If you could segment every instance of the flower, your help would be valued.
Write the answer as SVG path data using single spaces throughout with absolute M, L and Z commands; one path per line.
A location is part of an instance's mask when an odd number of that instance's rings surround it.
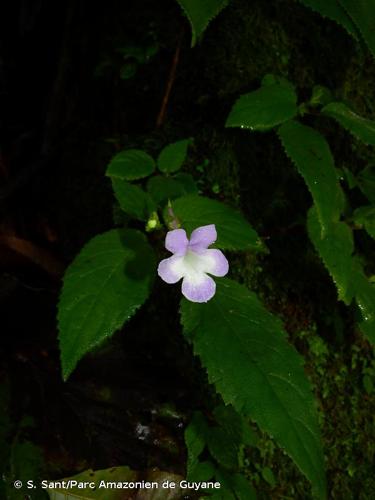
M 221 251 L 217 249 L 209 249 L 208 247 L 216 241 L 217 237 L 216 228 L 214 224 L 204 226 L 199 227 L 193 231 L 189 240 L 184 229 L 175 229 L 167 233 L 165 243 L 165 248 L 174 254 L 170 257 L 159 262 L 158 271 L 159 276 L 168 284 L 173 284 L 178 282 L 182 277 L 182 294 L 189 300 L 193 302 L 206 302 L 214 296 L 216 289 L 215 281 L 208 274 L 218 277 L 226 276 L 229 268 L 228 261 Z

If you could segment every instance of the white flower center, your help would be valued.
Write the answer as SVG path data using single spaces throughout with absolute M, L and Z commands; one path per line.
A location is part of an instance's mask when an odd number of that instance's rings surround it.
M 188 249 L 185 255 L 175 261 L 172 266 L 172 270 L 178 275 L 188 278 L 188 280 L 196 285 L 198 285 L 205 280 L 205 273 L 210 272 L 210 270 L 214 264 L 213 258 L 208 254 L 203 253 L 201 254 L 196 253 Z

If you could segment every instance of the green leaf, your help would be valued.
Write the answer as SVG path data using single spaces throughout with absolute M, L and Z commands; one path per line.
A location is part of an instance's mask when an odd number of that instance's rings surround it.
M 190 471 L 188 476 L 188 480 L 194 482 L 208 481 L 212 479 L 215 475 L 216 469 L 213 463 L 209 461 L 202 461 L 204 462 L 197 461 L 194 466 Z
M 193 180 L 193 185 L 188 185 L 189 180 L 187 179 L 190 177 L 187 173 L 188 178 L 183 177 L 183 181 L 178 177 L 167 177 L 159 175 L 150 178 L 147 184 L 147 189 L 154 201 L 159 205 L 165 205 L 168 200 L 172 200 L 190 193 L 196 193 L 197 190 Z
M 272 471 L 269 467 L 264 467 L 261 472 L 262 474 L 263 479 L 273 488 L 275 485 L 276 484 L 274 475 Z
M 308 230 L 310 238 L 337 287 L 339 299 L 349 305 L 354 295 L 354 291 L 352 286 L 353 270 L 353 261 L 352 256 L 354 247 L 352 231 L 346 223 L 342 222 L 335 222 L 330 225 L 324 236 L 321 235 L 321 229 L 316 210 L 313 206 L 308 213 Z
M 278 130 L 278 134 L 288 156 L 293 162 L 304 179 L 312 195 L 322 229 L 323 236 L 331 224 L 338 221 L 344 204 L 344 200 L 343 193 L 340 187 L 332 155 L 328 144 L 324 137 L 318 132 L 310 127 L 301 124 L 295 121 L 291 121 L 282 125 Z
M 210 21 L 219 14 L 221 10 L 228 6 L 229 0 L 206 0 L 203 2 L 200 0 L 177 0 L 189 21 L 192 29 L 192 39 L 191 46 L 193 47 L 206 29 Z
M 361 312 L 362 316 L 362 321 L 359 326 L 364 335 L 368 338 L 371 343 L 375 345 L 375 286 L 368 279 L 363 272 L 359 265 L 357 265 L 357 271 L 355 277 L 356 301 Z
M 343 103 L 337 102 L 333 102 L 322 108 L 322 113 L 335 119 L 339 124 L 350 132 L 356 137 L 366 144 L 369 145 L 375 146 L 375 122 L 371 120 L 362 117 L 353 112 L 352 110 Z
M 362 225 L 370 236 L 375 239 L 375 205 L 370 205 L 368 206 L 360 207 L 354 211 L 353 216 L 353 221 L 357 224 Z
M 191 174 L 180 172 L 173 176 L 173 179 L 180 183 L 183 187 L 185 191 L 186 194 L 198 194 L 198 188 L 195 181 Z
M 217 492 L 217 495 L 213 495 L 214 500 L 256 500 L 257 497 L 254 489 L 250 482 L 247 480 L 245 476 L 239 473 L 231 474 L 221 469 L 218 469 L 216 475 L 216 479 L 220 481 L 221 487 L 220 492 Z
M 185 432 L 185 440 L 188 452 L 187 470 L 189 479 L 196 480 L 198 474 L 203 474 L 205 470 L 202 471 L 203 463 L 198 460 L 200 456 L 207 446 L 211 455 L 220 466 L 232 471 L 238 470 L 239 466 L 239 458 L 244 445 L 253 445 L 255 440 L 252 430 L 242 415 L 238 414 L 231 405 L 226 406 L 222 405 L 214 409 L 213 414 L 216 424 L 214 425 L 208 425 L 202 414 L 198 412 L 195 413 L 191 422 Z M 211 468 L 208 472 L 212 472 Z
M 112 179 L 112 185 L 116 199 L 117 199 L 122 210 L 130 216 L 143 221 L 147 221 L 151 213 L 157 209 L 156 205 L 150 195 L 137 185 L 118 179 Z
M 145 301 L 148 296 L 155 268 L 154 255 L 143 234 L 135 230 L 112 230 L 97 236 L 87 243 L 65 273 L 63 287 L 58 308 L 59 337 L 63 377 L 67 379 L 80 359 L 88 352 L 108 338 L 126 322 Z
M 325 484 L 324 463 L 316 412 L 310 386 L 303 369 L 303 360 L 287 342 L 281 322 L 264 308 L 255 295 L 242 285 L 227 279 L 220 279 L 217 284 L 216 296 L 206 304 L 193 303 L 183 299 L 181 307 L 182 321 L 185 336 L 192 342 L 195 354 L 199 356 L 203 365 L 207 369 L 209 381 L 214 384 L 226 404 L 232 404 L 237 411 L 252 418 L 261 429 L 269 433 L 281 447 L 285 449 L 312 484 L 314 494 L 318 498 L 325 498 Z
M 229 482 L 231 487 L 235 493 L 237 500 L 256 500 L 257 498 L 255 491 L 253 487 L 250 482 L 246 478 L 246 477 L 241 474 L 235 474 L 229 478 Z
M 215 224 L 218 236 L 216 246 L 223 249 L 244 250 L 262 250 L 264 247 L 256 232 L 239 212 L 217 201 L 204 197 L 193 195 L 187 195 L 172 202 L 172 210 L 179 220 L 181 225 L 189 234 L 196 228 L 204 225 Z
M 130 181 L 140 179 L 151 175 L 155 169 L 155 163 L 152 157 L 142 150 L 134 149 L 130 149 L 121 152 L 114 156 L 114 157 L 109 164 L 106 171 L 106 176 L 113 178 Z
M 161 151 L 158 157 L 157 161 L 157 165 L 160 171 L 164 173 L 172 173 L 177 171 L 181 168 L 183 164 L 186 159 L 188 147 L 191 141 L 190 139 L 184 139 L 168 145 Z
M 374 24 L 375 6 L 373 0 L 339 0 L 339 2 L 343 7 L 351 18 L 361 33 L 363 38 L 375 58 L 375 35 Z
M 23 500 L 28 497 L 30 491 L 26 484 L 28 480 L 33 479 L 35 486 L 32 498 L 36 500 L 46 500 L 46 494 L 44 490 L 39 487 L 39 480 L 43 478 L 44 466 L 43 454 L 41 449 L 31 442 L 21 440 L 17 437 L 12 444 L 10 460 L 10 466 L 9 475 L 5 474 L 6 488 L 6 494 L 5 498 L 9 500 Z M 23 485 L 19 490 L 14 487 L 14 480 L 22 481 Z
M 328 104 L 333 100 L 331 91 L 327 88 L 323 86 L 319 85 L 315 85 L 312 90 L 312 94 L 309 103 L 310 106 L 323 106 Z
M 343 27 L 353 38 L 358 39 L 358 36 L 356 28 L 354 24 L 338 0 L 300 0 L 303 4 L 322 15 L 324 17 L 326 17 L 334 21 Z
M 371 203 L 375 204 L 375 169 L 374 165 L 369 165 L 362 170 L 358 176 L 358 184 L 361 190 Z
M 195 412 L 191 421 L 185 430 L 184 436 L 188 454 L 187 465 L 187 476 L 190 481 L 192 473 L 196 470 L 196 468 L 199 462 L 199 457 L 206 445 L 208 430 L 208 426 L 203 416 L 200 412 Z
M 230 470 L 236 470 L 239 465 L 239 443 L 237 443 L 231 439 L 231 434 L 224 429 L 218 426 L 211 428 L 208 437 L 208 446 L 210 453 L 215 460 L 223 467 Z
M 266 85 L 251 93 L 241 96 L 234 105 L 227 119 L 226 127 L 241 127 L 239 128 L 261 131 L 266 131 L 296 116 L 298 111 L 297 104 L 297 96 L 291 84 L 280 83 L 272 85 Z
M 248 422 L 245 421 L 244 417 L 234 410 L 233 406 L 227 405 L 229 406 L 220 405 L 214 409 L 213 413 L 216 422 L 230 437 L 233 442 L 239 446 L 243 444 L 248 445 L 254 445 L 255 436 Z

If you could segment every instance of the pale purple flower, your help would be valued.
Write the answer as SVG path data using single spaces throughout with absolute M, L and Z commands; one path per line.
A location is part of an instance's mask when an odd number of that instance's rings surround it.
M 172 256 L 161 261 L 158 267 L 158 274 L 167 284 L 175 284 L 182 278 L 182 294 L 189 300 L 193 302 L 206 302 L 214 296 L 216 289 L 215 281 L 208 274 L 219 277 L 225 276 L 229 268 L 228 261 L 221 251 L 217 249 L 209 249 L 208 247 L 216 241 L 217 237 L 216 229 L 214 224 L 211 224 L 197 228 L 193 231 L 189 240 L 184 229 L 174 229 L 166 234 L 165 248 L 174 254 Z

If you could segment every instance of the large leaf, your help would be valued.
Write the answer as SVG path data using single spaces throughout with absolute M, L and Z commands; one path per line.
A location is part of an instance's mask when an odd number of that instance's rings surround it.
M 218 15 L 221 10 L 229 4 L 229 0 L 177 0 L 189 21 L 192 29 L 192 41 L 191 45 L 194 46 L 207 27 L 209 23 L 214 17 Z
M 324 464 L 316 411 L 310 385 L 303 370 L 303 360 L 287 342 L 281 322 L 264 308 L 255 295 L 240 284 L 227 279 L 220 279 L 217 284 L 216 296 L 207 304 L 198 304 L 183 300 L 181 307 L 182 320 L 185 336 L 192 342 L 195 354 L 199 356 L 203 365 L 207 371 L 210 382 L 214 384 L 226 404 L 232 404 L 237 411 L 251 417 L 262 429 L 270 434 L 286 451 L 312 483 L 314 493 L 317 498 L 325 498 L 325 483 Z
M 334 102 L 329 104 L 322 109 L 323 113 L 333 118 L 341 125 L 359 139 L 366 144 L 375 146 L 375 122 L 371 120 L 363 118 L 355 113 L 343 103 L 338 102 Z
M 94 470 L 87 470 L 72 477 L 58 480 L 45 480 L 50 500 L 181 500 L 185 497 L 186 493 L 178 484 L 184 478 L 175 474 L 154 469 L 149 471 L 141 472 L 135 471 L 125 466 L 113 468 L 93 471 Z M 166 487 L 167 482 L 175 484 L 174 488 Z M 68 487 L 63 488 L 59 487 L 63 480 Z M 139 484 L 137 488 L 132 487 L 135 483 Z
M 326 17 L 334 21 L 344 27 L 347 32 L 356 39 L 358 39 L 357 31 L 355 26 L 351 19 L 345 10 L 340 4 L 338 0 L 300 0 L 303 4 L 322 15 L 324 17 Z
M 361 33 L 373 56 L 375 57 L 375 32 L 374 28 L 375 8 L 374 0 L 339 0 L 339 2 L 347 12 Z
M 335 222 L 330 225 L 324 236 L 321 235 L 321 229 L 317 215 L 316 209 L 314 207 L 309 211 L 308 218 L 308 230 L 310 238 L 328 270 L 337 287 L 339 299 L 343 301 L 348 305 L 351 301 L 354 293 L 352 280 L 353 278 L 353 261 L 352 256 L 354 247 L 352 231 L 346 223 L 342 222 Z
M 186 158 L 187 154 L 187 150 L 190 143 L 190 139 L 184 139 L 168 145 L 161 151 L 157 159 L 157 163 L 159 170 L 165 173 L 171 173 L 175 172 L 179 170 L 183 164 Z
M 238 127 L 253 130 L 263 131 L 268 130 L 296 116 L 298 111 L 296 93 L 291 85 L 283 82 L 278 84 L 268 85 L 263 85 L 260 89 L 240 97 L 233 106 L 226 123 L 226 127 Z
M 155 265 L 153 252 L 142 234 L 135 230 L 112 230 L 98 236 L 89 241 L 69 267 L 65 275 L 58 311 L 59 335 L 63 376 L 66 380 L 79 360 L 89 351 L 100 344 L 104 339 L 108 338 L 127 321 L 144 302 L 148 296 Z
M 112 185 L 116 199 L 117 199 L 122 210 L 130 216 L 140 220 L 147 221 L 151 213 L 157 209 L 156 205 L 150 195 L 137 185 L 128 182 L 123 180 L 114 178 L 112 181 Z
M 224 249 L 242 250 L 249 249 L 260 250 L 264 247 L 256 232 L 239 212 L 217 201 L 205 197 L 194 195 L 189 195 L 177 199 L 172 204 L 172 210 L 177 217 L 182 227 L 189 233 L 196 228 L 202 226 L 215 223 L 218 236 L 216 247 Z
M 155 169 L 155 163 L 152 157 L 142 150 L 134 149 L 130 149 L 121 152 L 114 156 L 107 168 L 106 173 L 108 177 L 130 181 L 140 179 L 149 176 Z
M 338 221 L 343 207 L 344 200 L 343 195 L 335 168 L 333 158 L 328 144 L 324 137 L 318 132 L 310 127 L 301 124 L 295 121 L 291 121 L 282 125 L 278 131 L 279 136 L 287 154 L 296 166 L 298 171 L 303 177 L 312 195 L 322 229 L 323 237 L 331 223 Z

